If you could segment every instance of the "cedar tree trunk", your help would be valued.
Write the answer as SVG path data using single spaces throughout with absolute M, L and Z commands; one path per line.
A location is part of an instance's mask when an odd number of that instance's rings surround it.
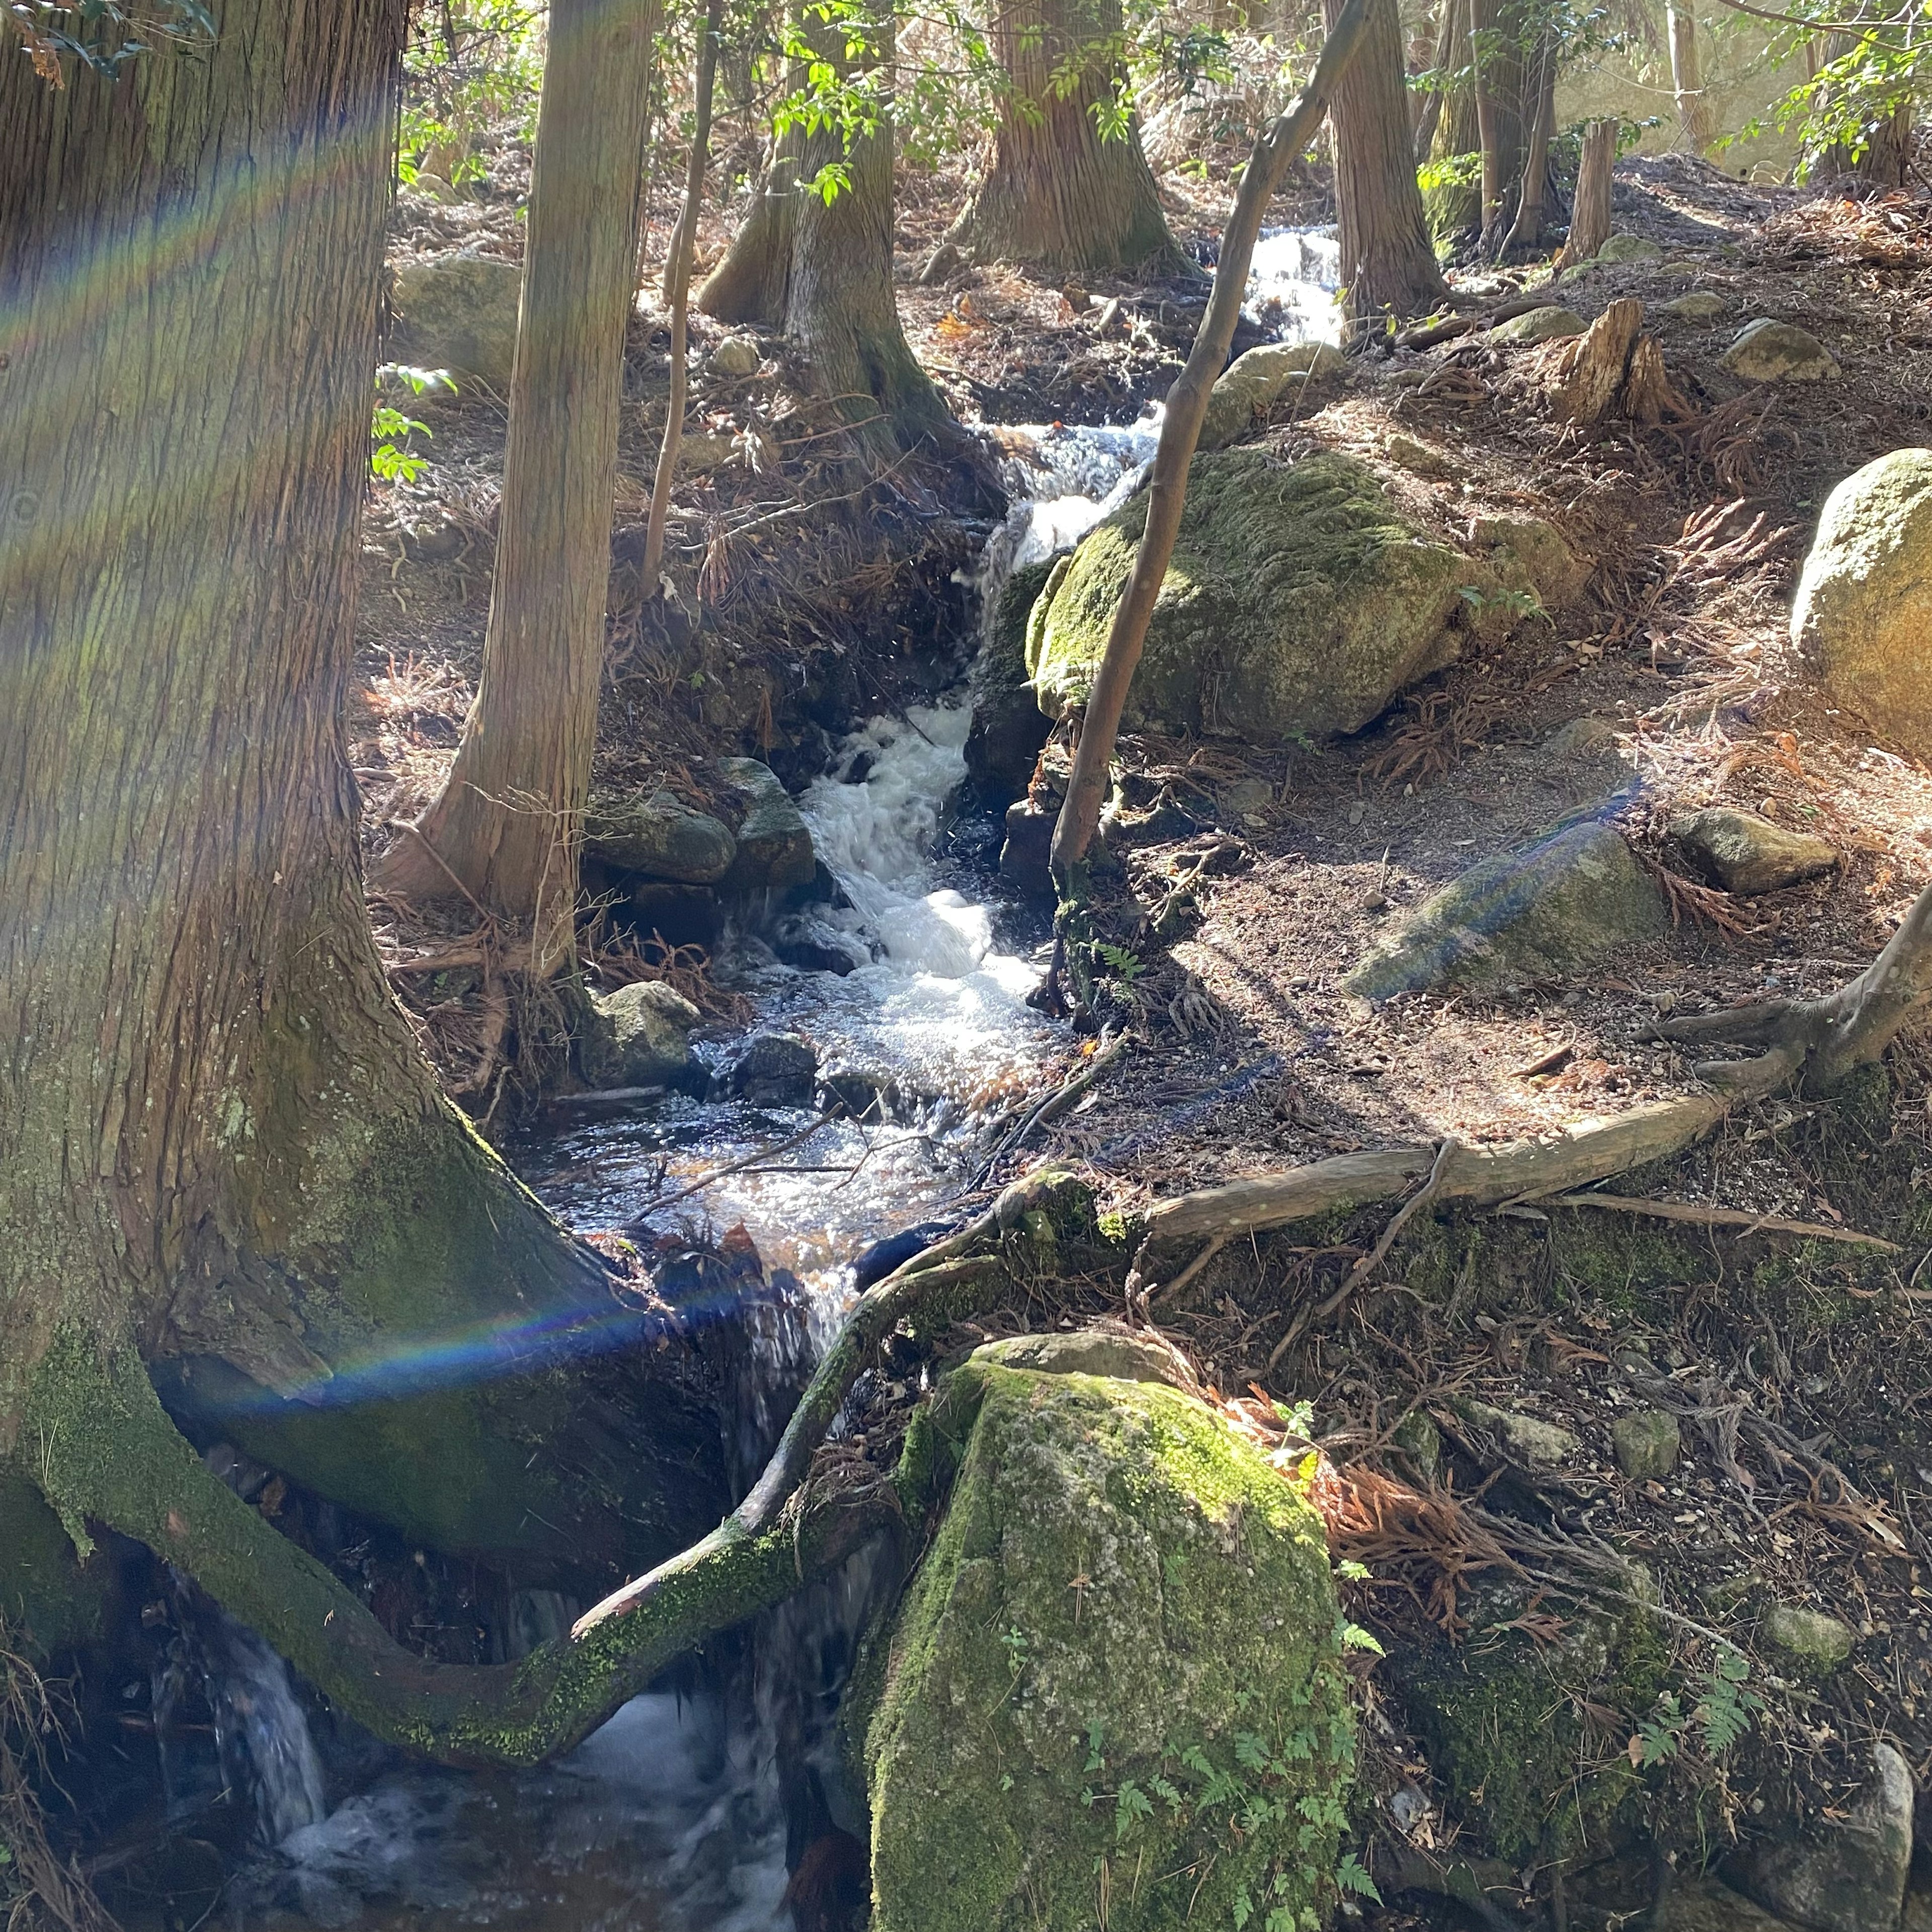
M 889 461 L 926 441 L 950 447 L 959 434 L 941 397 L 914 358 L 901 327 L 892 284 L 893 138 L 889 106 L 882 105 L 875 130 L 846 145 L 837 128 L 788 128 L 777 142 L 766 182 L 722 261 L 697 293 L 698 307 L 722 321 L 781 327 L 802 352 L 816 393 L 833 401 L 870 453 Z M 846 53 L 847 23 L 827 25 L 808 12 L 800 26 L 829 64 L 854 73 Z M 825 167 L 843 166 L 848 180 L 829 202 L 812 185 Z M 883 32 L 868 58 L 875 68 L 890 65 L 890 34 Z
M 1142 145 L 1137 116 L 1119 134 L 1103 139 L 1100 115 L 1112 110 L 1122 76 L 1122 21 L 1118 0 L 1004 0 L 994 12 L 993 38 L 1006 79 L 990 166 L 948 236 L 974 260 L 1026 262 L 1055 277 L 1106 269 L 1142 270 L 1162 276 L 1192 272 L 1171 236 Z
M 489 620 L 478 692 L 443 791 L 382 860 L 382 886 L 418 900 L 461 897 L 531 928 L 532 968 L 546 974 L 573 958 L 578 839 L 589 788 L 602 666 L 625 334 L 633 290 L 652 28 L 651 0 L 554 0 L 541 101 Z
M 1610 236 L 1612 219 L 1612 172 L 1618 144 L 1618 123 L 1614 118 L 1588 122 L 1583 135 L 1577 187 L 1568 236 L 1555 262 L 1559 270 L 1592 260 Z
M 359 892 L 356 796 L 343 736 L 403 9 L 397 0 L 220 0 L 212 48 L 136 58 L 110 86 L 80 72 L 56 90 L 14 59 L 0 79 L 0 1462 L 16 1457 L 85 1548 L 86 1471 L 107 1478 L 194 1449 L 170 1430 L 155 1387 L 200 1445 L 221 1436 L 314 1490 L 420 1540 L 562 1581 L 676 1546 L 716 1508 L 700 1478 L 697 1405 L 620 1378 L 602 1439 L 578 1426 L 592 1348 L 630 1333 L 598 1258 L 564 1233 L 442 1097 L 388 991 Z M 75 1376 L 113 1378 L 155 1426 L 100 1436 L 65 1402 Z M 605 1444 L 683 1417 L 675 1477 L 641 1444 L 610 1474 Z
M 1426 312 L 1448 298 L 1447 286 L 1436 258 L 1418 182 L 1407 104 L 1401 28 L 1396 0 L 1372 0 L 1360 51 L 1337 85 L 1330 110 L 1334 136 L 1341 278 L 1347 290 L 1348 314 L 1359 327 L 1389 314 L 1402 318 Z M 1331 32 L 1341 10 L 1341 0 L 1324 0 L 1325 23 Z
M 1680 139 L 1686 150 L 1700 157 L 1708 152 L 1715 135 L 1712 107 L 1704 90 L 1695 17 L 1688 8 L 1673 5 L 1666 8 L 1673 86 L 1678 117 Z

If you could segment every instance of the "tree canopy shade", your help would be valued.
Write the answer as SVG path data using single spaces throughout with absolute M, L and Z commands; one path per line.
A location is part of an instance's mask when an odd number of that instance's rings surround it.
M 163 1469 L 173 1454 L 146 1364 L 186 1427 L 220 1431 L 314 1488 L 424 1540 L 562 1576 L 653 1559 L 715 1519 L 722 1497 L 680 1466 L 710 1423 L 658 1370 L 612 1383 L 599 1441 L 680 1438 L 668 1462 L 633 1453 L 614 1480 L 580 1430 L 562 1430 L 598 1368 L 598 1334 L 628 1318 L 598 1256 L 561 1230 L 440 1093 L 387 989 L 358 890 L 356 794 L 342 736 L 403 9 L 392 0 L 226 0 L 205 56 L 154 56 L 54 90 L 19 60 L 0 70 L 0 1446 L 50 1494 L 77 1542 L 127 1457 Z M 86 1404 L 110 1386 L 139 1417 L 112 1438 L 86 1438 Z

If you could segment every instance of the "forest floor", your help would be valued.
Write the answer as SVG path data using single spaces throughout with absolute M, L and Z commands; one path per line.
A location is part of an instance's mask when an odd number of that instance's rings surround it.
M 1832 988 L 1869 962 L 1932 873 L 1932 771 L 1805 683 L 1789 649 L 1789 599 L 1820 505 L 1835 482 L 1876 456 L 1926 442 L 1932 382 L 1932 200 L 1901 196 L 1867 203 L 1742 185 L 1712 166 L 1669 158 L 1619 165 L 1616 228 L 1660 243 L 1664 260 L 1592 271 L 1554 297 L 1589 318 L 1614 296 L 1636 296 L 1696 419 L 1676 429 L 1576 434 L 1552 422 L 1541 400 L 1550 348 L 1462 341 L 1360 357 L 1257 433 L 1287 458 L 1332 448 L 1376 459 L 1414 520 L 1454 538 L 1499 512 L 1553 523 L 1594 568 L 1582 600 L 1435 678 L 1358 737 L 1284 754 L 1225 740 L 1123 742 L 1130 798 L 1178 803 L 1192 828 L 1129 811 L 1115 841 L 1143 907 L 1211 846 L 1222 850 L 1187 937 L 1147 951 L 1132 990 L 1144 1039 L 1034 1150 L 1084 1174 L 1114 1207 L 1346 1150 L 1455 1137 L 1475 1144 L 1550 1134 L 1694 1085 L 1690 1057 L 1648 1037 L 1659 1015 Z M 1657 1236 L 1605 1214 L 1569 1216 L 1590 1263 L 1528 1262 L 1502 1240 L 1470 1289 L 1474 1246 L 1398 1264 L 1330 1331 L 1277 1350 L 1296 1299 L 1361 1250 L 1360 1234 L 1317 1254 L 1276 1242 L 1223 1256 L 1164 1322 L 1213 1384 L 1313 1397 L 1328 1442 L 1385 1445 L 1399 1417 L 1472 1396 L 1562 1424 L 1585 1443 L 1570 1514 L 1664 1570 L 1666 1596 L 1702 1618 L 1772 1597 L 1831 1610 L 1857 1636 L 1850 1666 L 1771 1726 L 1787 1776 L 1828 1804 L 1860 1738 L 1894 1737 L 1923 1781 L 1932 1763 L 1932 1424 L 1918 1409 L 1932 1378 L 1913 1264 L 1830 1244 Z M 677 781 L 707 752 L 757 749 L 790 779 L 847 719 L 944 688 L 961 674 L 970 628 L 950 579 L 979 533 L 927 514 L 931 482 L 908 478 L 898 522 L 782 518 L 842 482 L 811 407 L 776 382 L 698 384 L 693 428 L 736 454 L 679 492 L 670 570 L 689 611 L 709 572 L 706 626 L 656 626 L 622 575 L 662 423 L 663 329 L 646 314 L 633 334 L 602 760 Z M 480 655 L 503 422 L 500 398 L 477 394 L 412 405 L 435 433 L 419 485 L 380 490 L 366 539 L 355 753 L 374 845 L 429 797 L 454 748 Z M 1001 270 L 919 282 L 953 198 L 915 183 L 902 215 L 899 289 L 909 338 L 966 421 L 1130 421 L 1170 382 L 1194 327 L 1189 291 L 1095 281 L 1077 290 Z M 1600 968 L 1495 992 L 1411 995 L 1372 1008 L 1339 983 L 1371 942 L 1451 877 L 1617 794 L 1613 818 L 1667 888 L 1676 924 Z M 1794 1100 L 1768 1102 L 1631 1192 L 1898 1238 L 1932 1196 L 1932 1052 L 1910 1039 L 1894 1054 L 1889 1106 L 1848 1121 Z M 1665 1483 L 1624 1481 L 1610 1454 L 1610 1424 L 1632 1401 L 1616 1360 L 1635 1349 L 1710 1407 L 1752 1404 L 1858 1474 L 1856 1509 L 1787 1467 L 1740 1470 L 1734 1430 L 1686 1429 L 1685 1460 Z M 1701 890 L 1683 876 L 1664 829 L 1672 812 L 1721 802 L 1826 837 L 1841 856 L 1828 877 L 1748 901 Z M 1838 380 L 1751 388 L 1718 362 L 1744 321 L 1766 314 L 1811 330 L 1842 365 Z M 515 244 L 504 213 L 405 200 L 398 247 Z M 775 710 L 758 680 L 788 657 L 838 664 L 836 703 Z M 1174 210 L 1182 240 L 1209 256 L 1222 185 L 1207 183 Z M 1660 306 L 1694 288 L 1724 298 L 1712 321 L 1675 320 Z M 1390 469 L 1393 437 L 1430 452 L 1429 475 Z M 722 652 L 748 676 L 693 678 Z M 1486 280 L 1502 297 L 1545 271 Z M 1448 1265 L 1446 1307 L 1421 1292 Z M 1750 1618 L 1724 1625 L 1749 1653 Z

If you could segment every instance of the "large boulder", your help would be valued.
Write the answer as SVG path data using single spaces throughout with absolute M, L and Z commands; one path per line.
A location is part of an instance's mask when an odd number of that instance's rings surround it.
M 956 1472 L 944 1522 L 886 1640 L 874 1639 L 849 1700 L 848 1723 L 864 1759 L 873 1822 L 873 1932 L 1092 1932 L 1098 1898 L 1112 1932 L 1234 1923 L 1280 1910 L 1284 1925 L 1310 1926 L 1331 1901 L 1353 1739 L 1337 1610 L 1319 1522 L 1294 1485 L 1205 1405 L 1159 1382 L 1040 1372 L 976 1359 L 950 1376 L 907 1444 L 910 1466 Z
M 465 250 L 401 264 L 394 272 L 393 304 L 398 326 L 395 346 L 417 365 L 448 368 L 460 380 L 466 376 L 507 392 L 514 354 L 521 282 L 521 268 L 516 263 Z
M 973 676 L 974 713 L 964 749 L 967 772 L 983 805 L 1004 806 L 1025 790 L 1049 728 L 1035 700 L 1025 664 L 1028 622 L 1057 566 L 1052 560 L 1043 560 L 1016 568 L 1000 592 Z
M 1754 1848 L 1738 1861 L 1734 1877 L 1742 1889 L 1776 1916 L 1814 1932 L 1893 1932 L 1899 1923 L 1911 1862 L 1915 1791 L 1910 1768 L 1896 1748 L 1881 1742 L 1874 1747 L 1870 1770 L 1856 1799 L 1840 1816 L 1822 1818 L 1803 1836 L 1788 1833 Z
M 592 994 L 579 1031 L 579 1059 L 584 1076 L 596 1089 L 612 1089 L 665 1084 L 681 1078 L 691 1065 L 688 1034 L 700 1021 L 699 1009 L 666 983 L 649 980 L 632 982 L 609 994 Z
M 1406 522 L 1364 464 L 1332 452 L 1285 466 L 1254 449 L 1237 449 L 1196 458 L 1179 532 L 1127 703 L 1127 728 L 1232 730 L 1256 743 L 1275 744 L 1362 729 L 1406 686 L 1456 660 L 1464 639 L 1465 590 L 1487 588 L 1487 568 Z M 1028 635 L 1028 664 L 1042 710 L 1052 717 L 1088 695 L 1117 605 L 1129 581 L 1148 507 L 1143 495 L 1105 520 L 1082 542 L 1057 586 L 1036 605 Z
M 596 796 L 592 798 L 585 823 L 584 854 L 614 872 L 689 884 L 712 884 L 723 879 L 732 867 L 737 849 L 730 829 L 715 817 L 694 811 L 665 788 L 646 796 Z
M 1588 324 L 1571 310 L 1556 304 L 1532 309 L 1495 326 L 1488 332 L 1490 339 L 1498 343 L 1535 344 L 1582 334 Z
M 719 760 L 718 769 L 735 796 L 730 810 L 736 843 L 736 856 L 722 883 L 724 891 L 739 894 L 812 885 L 817 872 L 817 858 L 808 826 L 781 781 L 767 764 L 748 758 Z
M 1792 615 L 1792 642 L 1820 676 L 1828 694 L 1916 752 L 1932 752 L 1932 449 L 1908 448 L 1876 459 L 1840 482 L 1826 500 L 1814 542 L 1805 562 Z
M 1261 344 L 1235 359 L 1214 383 L 1196 446 L 1204 452 L 1221 449 L 1248 432 L 1294 380 L 1314 380 L 1340 370 L 1346 362 L 1341 351 L 1329 344 L 1316 342 L 1276 343 Z
M 1571 970 L 1664 930 L 1667 922 L 1660 893 L 1619 834 L 1600 822 L 1586 821 L 1564 826 L 1528 848 L 1484 861 L 1427 900 L 1393 935 L 1378 944 L 1346 977 L 1347 990 L 1374 1000 L 1443 985 L 1486 983 L 1538 978 Z

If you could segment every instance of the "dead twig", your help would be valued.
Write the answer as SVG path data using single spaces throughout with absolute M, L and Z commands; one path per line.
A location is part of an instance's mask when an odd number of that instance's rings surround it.
M 1771 1232 L 1868 1247 L 1894 1255 L 1903 1252 L 1899 1245 L 1882 1238 L 1844 1228 L 1734 1209 L 1582 1191 L 1546 1198 L 1538 1204 L 1545 1207 L 1594 1208 L 1693 1224 L 1741 1228 L 1746 1234 Z

